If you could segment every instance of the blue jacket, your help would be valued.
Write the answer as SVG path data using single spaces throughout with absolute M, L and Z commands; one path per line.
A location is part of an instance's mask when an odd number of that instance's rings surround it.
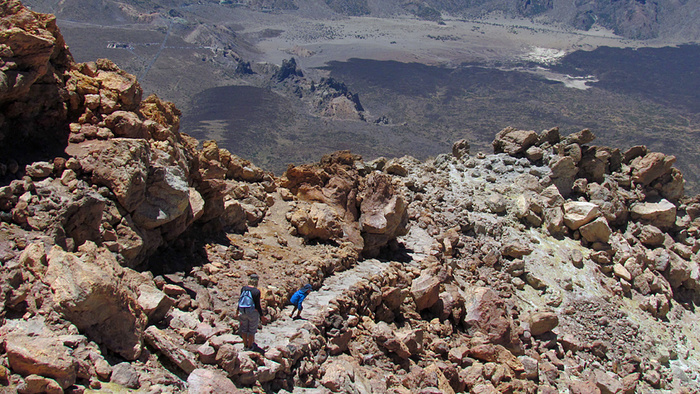
M 305 292 L 304 289 L 300 289 L 294 293 L 290 299 L 290 302 L 298 308 L 300 308 L 304 300 L 308 294 L 308 292 Z

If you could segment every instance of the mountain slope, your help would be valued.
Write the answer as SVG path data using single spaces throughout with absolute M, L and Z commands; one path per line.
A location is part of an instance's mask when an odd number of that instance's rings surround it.
M 409 392 L 536 393 L 698 392 L 700 343 L 695 331 L 700 323 L 700 200 L 684 197 L 683 174 L 674 166 L 675 158 L 638 146 L 627 150 L 591 145 L 596 136 L 588 129 L 562 137 L 556 127 L 540 133 L 509 127 L 497 133 L 492 143 L 494 154 L 472 154 L 468 140 L 457 141 L 450 152 L 422 162 L 412 157 L 368 162 L 347 151 L 326 155 L 317 163 L 292 166 L 279 178 L 220 148 L 215 141 L 197 142 L 179 130 L 179 110 L 154 96 L 142 99 L 138 81 L 107 60 L 75 64 L 50 16 L 28 12 L 17 0 L 0 4 L 3 75 L 35 76 L 34 80 L 12 79 L 0 98 L 2 126 L 26 120 L 27 114 L 15 109 L 37 103 L 66 111 L 35 111 L 30 136 L 44 135 L 65 153 L 24 164 L 15 159 L 3 164 L 0 190 L 0 388 L 10 392 L 82 392 L 88 390 L 192 393 L 294 391 L 405 393 Z M 261 277 L 262 308 L 272 322 L 261 329 L 258 351 L 244 350 L 233 314 L 240 289 L 254 271 Z M 288 297 L 305 282 L 314 286 L 301 321 L 289 319 Z M 8 155 L 29 159 L 34 148 L 18 137 Z M 53 131 L 67 129 L 67 139 L 54 139 Z

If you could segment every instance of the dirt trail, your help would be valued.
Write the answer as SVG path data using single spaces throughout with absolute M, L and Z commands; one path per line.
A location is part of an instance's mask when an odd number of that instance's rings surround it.
M 283 317 L 270 324 L 263 326 L 256 336 L 256 342 L 262 349 L 267 349 L 286 345 L 294 335 L 300 331 L 302 326 L 308 321 L 314 321 L 315 317 L 322 316 L 329 306 L 330 301 L 340 296 L 352 286 L 364 279 L 382 273 L 390 266 L 390 262 L 382 262 L 378 260 L 370 259 L 359 263 L 351 269 L 337 273 L 327 278 L 324 282 L 322 288 L 310 293 L 304 302 L 303 306 L 302 319 L 292 319 L 288 316 L 292 310 L 292 305 L 287 306 L 284 311 Z

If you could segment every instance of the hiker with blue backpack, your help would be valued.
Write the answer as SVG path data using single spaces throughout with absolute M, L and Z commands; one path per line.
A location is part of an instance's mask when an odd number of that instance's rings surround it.
M 296 310 L 297 314 L 296 319 L 301 318 L 301 312 L 303 308 L 302 304 L 307 295 L 311 292 L 312 288 L 311 284 L 306 284 L 300 289 L 295 292 L 290 299 L 291 303 L 294 307 L 291 314 L 290 313 L 290 318 L 294 318 L 293 316 Z
M 239 327 L 239 331 L 244 343 L 244 348 L 247 352 L 256 350 L 255 337 L 260 321 L 265 322 L 260 302 L 261 292 L 257 287 L 259 279 L 258 274 L 250 274 L 247 286 L 242 287 L 236 311 L 234 317 L 238 319 L 240 323 Z

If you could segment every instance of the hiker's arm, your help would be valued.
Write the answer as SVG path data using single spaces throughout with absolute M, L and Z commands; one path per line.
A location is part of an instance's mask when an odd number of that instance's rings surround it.
M 262 312 L 260 297 L 261 299 L 261 294 L 259 290 L 255 292 L 253 292 L 253 299 L 255 307 L 255 308 L 262 317 L 263 314 L 263 310 Z

